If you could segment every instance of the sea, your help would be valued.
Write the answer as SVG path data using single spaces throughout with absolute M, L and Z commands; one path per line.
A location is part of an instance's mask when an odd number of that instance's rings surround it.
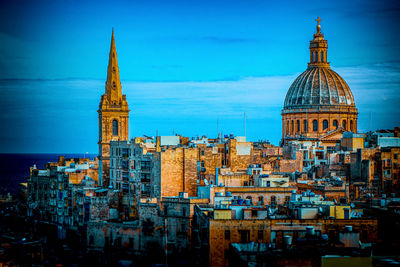
M 31 166 L 35 165 L 39 169 L 44 169 L 47 162 L 57 162 L 59 156 L 63 156 L 66 158 L 88 158 L 92 159 L 98 155 L 96 154 L 84 154 L 79 154 L 0 154 L 0 195 L 5 195 L 9 193 L 15 196 L 18 192 L 18 184 L 26 182 L 29 176 L 29 170 Z

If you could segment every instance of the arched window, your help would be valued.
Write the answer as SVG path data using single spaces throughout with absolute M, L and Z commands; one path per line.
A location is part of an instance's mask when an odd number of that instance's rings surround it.
M 326 130 L 328 127 L 328 121 L 327 120 L 323 120 L 323 130 Z
M 289 126 L 290 128 L 289 121 L 287 121 L 286 125 L 287 123 L 286 128 L 286 135 L 289 135 L 290 134 L 290 130 Z
M 300 132 L 300 120 L 297 120 L 297 132 Z
M 333 126 L 336 130 L 338 127 L 338 122 L 339 121 L 335 120 L 333 122 Z
M 116 135 L 114 136 L 118 135 L 118 122 L 115 118 L 112 123 L 113 135 Z
M 311 62 L 314 62 L 314 53 L 311 53 Z
M 306 132 L 307 134 L 308 130 L 308 124 L 307 120 L 305 120 L 303 121 L 304 127 L 304 132 Z
M 314 52 L 314 62 L 317 62 L 317 52 Z
M 343 120 L 342 122 L 342 126 L 346 131 L 346 120 Z
M 353 125 L 353 120 L 350 120 L 350 131 L 354 132 Z
M 321 55 L 321 62 L 324 62 L 324 52 L 322 50 Z
M 291 123 L 291 132 L 293 135 L 295 130 L 294 125 L 294 120 L 292 120 Z
M 313 131 L 318 131 L 318 121 L 317 120 L 313 120 Z

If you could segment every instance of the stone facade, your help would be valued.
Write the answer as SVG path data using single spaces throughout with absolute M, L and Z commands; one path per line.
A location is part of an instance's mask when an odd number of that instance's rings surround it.
M 228 266 L 228 257 L 229 245 L 233 243 L 248 243 L 252 242 L 259 243 L 273 243 L 278 247 L 283 247 L 284 243 L 283 236 L 290 234 L 294 239 L 304 234 L 307 226 L 312 226 L 317 236 L 325 234 L 332 240 L 338 240 L 339 234 L 345 230 L 345 226 L 352 226 L 354 232 L 359 233 L 360 241 L 364 243 L 376 242 L 378 238 L 377 232 L 378 224 L 376 219 L 326 220 L 328 219 L 310 220 L 278 219 L 244 219 L 240 220 L 226 219 L 214 219 L 208 215 L 210 212 L 208 208 L 202 209 L 197 206 L 195 215 L 198 223 L 197 225 L 201 244 L 205 245 L 209 248 L 205 255 L 208 254 L 209 266 Z

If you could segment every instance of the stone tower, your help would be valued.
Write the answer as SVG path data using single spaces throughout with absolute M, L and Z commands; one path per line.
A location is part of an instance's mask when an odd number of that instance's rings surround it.
M 117 58 L 116 48 L 114 36 L 114 31 L 112 31 L 111 46 L 109 54 L 109 60 L 107 72 L 107 78 L 105 86 L 105 94 L 102 95 L 98 110 L 99 118 L 99 157 L 100 161 L 99 168 L 99 183 L 104 187 L 108 187 L 109 183 L 110 169 L 109 171 L 110 161 L 110 141 L 117 140 L 128 140 L 129 132 L 129 112 L 127 100 L 125 95 L 122 95 Z

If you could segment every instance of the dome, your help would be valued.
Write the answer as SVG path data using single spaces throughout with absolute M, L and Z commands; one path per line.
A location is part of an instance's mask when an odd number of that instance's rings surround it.
M 353 94 L 344 79 L 328 67 L 310 67 L 299 76 L 298 76 L 289 89 L 284 102 L 284 109 L 299 108 L 307 108 L 313 106 L 355 106 Z
M 314 37 L 310 42 L 310 58 L 307 69 L 297 77 L 287 92 L 282 111 L 282 142 L 286 143 L 292 140 L 322 140 L 325 144 L 335 146 L 341 139 L 341 133 L 348 131 L 357 133 L 357 119 L 358 113 L 352 92 L 346 82 L 335 71 L 331 70 L 327 55 L 328 49 L 328 44 L 321 31 L 320 18 L 315 19 L 318 23 Z

